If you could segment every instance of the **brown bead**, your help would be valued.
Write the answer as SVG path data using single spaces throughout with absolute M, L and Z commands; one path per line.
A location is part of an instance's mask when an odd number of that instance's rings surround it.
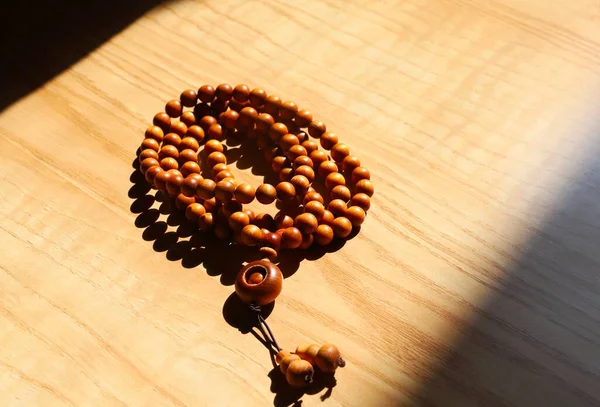
M 295 352 L 300 358 L 314 365 L 314 360 L 320 348 L 320 346 L 316 344 L 312 344 L 308 345 L 302 345 L 298 346 Z
M 314 215 L 317 220 L 323 219 L 322 218 L 325 212 L 325 208 L 323 204 L 321 202 L 317 201 L 310 201 L 304 205 L 304 209 L 305 213 L 308 213 Z
M 371 198 L 374 193 L 374 187 L 371 181 L 366 179 L 362 179 L 355 184 L 354 189 L 354 193 L 356 194 L 363 193 L 369 196 Z
M 293 184 L 289 182 L 280 182 L 276 187 L 277 198 L 281 201 L 288 201 L 294 198 L 296 194 L 296 190 Z
M 335 199 L 330 202 L 328 206 L 328 209 L 335 217 L 344 216 L 347 209 L 347 205 L 346 202 L 340 199 Z
M 206 213 L 206 211 L 203 205 L 199 203 L 192 203 L 186 208 L 185 212 L 185 216 L 188 221 L 195 223 L 197 223 L 199 218 Z
M 159 152 L 158 151 L 159 159 L 161 160 L 167 157 L 173 158 L 173 159 L 177 160 L 179 157 L 179 151 L 176 146 L 170 145 L 163 145 Z
M 256 192 L 255 188 L 251 185 L 247 183 L 240 183 L 236 188 L 234 192 L 235 197 L 240 203 L 245 204 L 249 204 L 254 200 Z
M 223 153 L 219 152 L 213 152 L 207 156 L 207 165 L 211 168 L 220 163 L 227 163 L 227 159 L 226 157 Z
M 331 191 L 331 199 L 334 200 L 340 199 L 346 202 L 351 199 L 351 192 L 346 186 L 340 185 L 336 185 Z
M 270 247 L 276 250 L 279 250 L 281 246 L 281 236 L 275 233 L 270 232 L 268 233 L 264 233 L 263 236 L 263 242 L 262 242 L 264 246 Z
M 317 228 L 314 234 L 315 243 L 322 246 L 330 244 L 333 240 L 334 236 L 334 232 L 332 228 L 328 225 L 324 224 L 320 224 Z
M 184 137 L 181 141 L 179 145 L 179 150 L 189 149 L 195 151 L 193 152 L 197 152 L 199 148 L 199 144 L 197 140 L 193 137 Z
M 188 126 L 188 132 L 190 126 L 196 125 L 196 117 L 194 113 L 190 111 L 185 111 L 187 112 L 183 112 L 180 118 L 181 121 Z
M 182 105 L 186 107 L 194 107 L 197 101 L 197 92 L 193 90 L 189 89 L 184 91 L 183 91 L 180 96 L 180 100 Z
M 235 87 L 232 94 L 233 98 L 238 102 L 243 103 L 247 102 L 249 99 L 250 94 L 250 90 L 248 86 L 242 84 Z
M 164 137 L 164 133 L 162 129 L 159 127 L 154 125 L 149 127 L 148 127 L 145 133 L 145 138 L 150 138 L 154 139 L 158 142 L 161 143 Z
M 218 101 L 224 102 L 228 101 L 231 97 L 233 92 L 233 88 L 228 84 L 221 84 L 219 85 L 218 85 L 215 91 L 215 95 Z
M 223 144 L 220 141 L 212 139 L 214 140 L 209 140 L 205 143 L 203 151 L 207 156 L 214 152 L 218 152 L 222 153 L 224 150 Z
M 254 223 L 255 214 L 254 213 L 251 209 L 246 208 L 242 210 L 244 211 L 242 212 L 246 213 L 249 218 L 250 222 L 250 223 Z
M 269 114 L 274 117 L 278 117 L 278 115 L 279 109 L 282 103 L 281 99 L 278 96 L 274 95 L 269 95 L 266 99 L 264 105 L 264 112 Z
M 166 192 L 166 182 L 167 182 L 171 175 L 168 171 L 164 170 L 157 174 L 154 180 L 154 184 L 157 189 Z
M 277 174 L 282 170 L 289 167 L 290 166 L 290 162 L 286 157 L 280 156 L 276 156 L 278 157 L 274 157 L 271 163 L 271 167 L 273 171 Z
M 329 373 L 333 373 L 339 367 L 344 367 L 346 364 L 343 358 L 341 357 L 340 352 L 336 346 L 331 344 L 324 344 L 319 350 L 317 354 L 314 359 L 315 364 L 322 372 Z
M 239 233 L 244 227 L 250 224 L 250 220 L 247 214 L 243 212 L 235 212 L 228 218 L 228 223 L 231 228 L 235 233 Z
M 332 228 L 334 231 L 335 235 L 341 238 L 345 238 L 351 233 L 352 229 L 352 224 L 348 218 L 341 216 L 343 217 L 338 217 L 333 221 Z
M 360 207 L 358 206 L 351 206 L 346 210 L 345 215 L 345 217 L 351 222 L 354 227 L 360 226 L 364 222 L 366 215 L 365 211 Z
M 327 210 L 325 210 L 323 214 L 323 217 L 319 220 L 321 225 L 322 224 L 332 226 L 335 219 L 335 217 L 331 211 Z
M 280 371 L 285 375 L 290 365 L 295 361 L 301 360 L 301 358 L 297 355 L 287 353 L 289 354 L 282 357 L 280 362 L 279 363 Z
M 300 127 L 306 127 L 312 122 L 313 116 L 311 112 L 306 109 L 299 109 L 295 116 L 295 123 Z
M 255 120 L 256 130 L 261 133 L 265 133 L 268 132 L 275 122 L 274 123 L 274 119 L 270 114 L 266 113 L 260 113 Z M 287 132 L 287 127 L 286 129 L 286 134 Z
M 285 357 L 291 354 L 289 351 L 285 350 L 281 350 L 276 354 L 276 358 L 275 359 L 277 364 L 279 365 L 283 359 Z
M 312 201 L 317 201 L 321 203 L 322 204 L 324 204 L 324 200 L 322 196 L 318 192 L 314 191 L 310 192 L 307 192 L 303 199 L 303 205 L 305 205 L 309 202 Z
M 211 172 L 213 178 L 217 176 L 216 175 L 222 171 L 227 171 L 228 169 L 228 168 L 227 164 L 223 163 L 219 163 L 212 167 Z
M 181 211 L 185 211 L 189 205 L 194 204 L 195 204 L 195 199 L 192 197 L 185 196 L 185 195 L 180 193 L 177 197 L 175 201 L 176 208 Z
M 171 124 L 171 118 L 167 113 L 163 112 L 156 114 L 153 119 L 153 125 L 160 127 L 163 131 L 164 132 L 168 132 L 170 128 Z
M 366 212 L 370 209 L 370 198 L 367 194 L 363 193 L 358 193 L 351 198 L 350 203 L 351 206 L 357 206 L 361 208 Z
M 298 107 L 295 102 L 290 101 L 286 101 L 284 102 L 283 102 L 279 110 L 279 117 L 284 120 L 292 120 L 296 115 L 298 111 Z
M 261 256 L 268 258 L 272 260 L 276 259 L 277 255 L 278 254 L 276 250 L 270 247 L 269 247 L 264 246 L 259 249 L 259 254 L 260 252 Z
M 314 238 L 313 234 L 303 234 L 303 238 L 302 242 L 300 246 L 301 249 L 306 249 L 310 248 L 313 244 L 314 242 Z
M 185 136 L 186 133 L 188 129 L 186 124 L 180 121 L 176 122 L 173 122 L 169 130 L 170 133 L 174 133 L 180 136 L 181 137 Z
M 153 158 L 145 158 L 140 164 L 140 170 L 144 175 L 150 167 L 156 166 L 159 166 L 159 162 L 157 159 Z
M 343 158 L 342 163 L 342 169 L 345 173 L 350 174 L 351 174 L 354 169 L 358 167 L 360 167 L 360 161 L 357 156 L 350 155 L 348 155 Z
M 241 230 L 240 235 L 240 239 L 241 243 L 247 246 L 255 246 L 261 243 L 263 236 L 263 232 L 258 226 L 250 224 L 246 226 Z
M 182 112 L 183 108 L 182 103 L 178 100 L 171 100 L 166 104 L 165 108 L 165 112 L 172 118 L 175 118 L 180 116 Z
M 313 169 L 318 170 L 323 163 L 328 161 L 329 160 L 327 154 L 322 150 L 316 150 L 309 154 L 309 156 L 313 162 Z M 337 165 L 336 167 L 336 172 L 337 170 Z
M 188 162 L 192 162 L 197 163 L 198 161 L 198 157 L 197 153 L 193 150 L 189 149 L 185 149 L 179 153 L 178 160 L 180 163 L 182 165 Z
M 308 362 L 304 360 L 295 360 L 290 363 L 288 368 L 286 372 L 286 380 L 291 387 L 296 388 L 300 388 L 305 387 L 309 385 L 313 382 L 314 371 L 314 367 Z
M 276 190 L 274 186 L 269 184 L 261 184 L 256 191 L 256 197 L 257 201 L 263 204 L 269 204 L 273 202 L 277 198 L 277 194 Z
M 225 138 L 225 133 L 222 126 L 219 124 L 214 124 L 209 127 L 209 128 L 207 132 L 207 135 L 209 139 L 215 139 L 213 140 L 223 141 Z
M 198 98 L 201 102 L 206 103 L 210 103 L 214 100 L 215 96 L 215 89 L 210 85 L 204 85 L 199 88 L 198 92 Z
M 290 227 L 292 227 L 294 223 L 294 219 L 287 215 L 282 212 L 281 212 L 276 215 L 276 216 L 274 220 L 275 221 L 275 225 L 278 230 L 280 229 L 284 229 Z
M 332 161 L 327 161 L 322 163 L 319 167 L 319 174 L 327 179 L 330 175 L 335 174 L 339 174 L 337 165 Z M 336 185 L 344 185 L 345 183 L 345 178 L 340 173 L 341 179 L 337 176 L 339 175 L 334 175 L 330 180 L 331 187 L 326 188 L 331 189 Z M 342 183 L 341 178 L 344 182 Z
M 214 181 L 218 183 L 219 182 L 227 178 L 233 178 L 233 174 L 228 170 L 222 170 L 224 171 L 220 171 L 214 178 Z
M 256 225 L 262 229 L 272 230 L 274 228 L 275 224 L 273 217 L 269 214 L 265 213 L 258 213 L 260 214 L 256 215 L 252 223 Z
M 199 145 L 203 142 L 205 137 L 205 133 L 201 126 L 195 125 L 191 125 L 193 126 L 188 127 L 188 131 L 186 132 L 185 137 L 191 137 L 195 139 Z
M 168 133 L 164 138 L 163 143 L 163 147 L 167 145 L 171 145 L 178 148 L 181 143 L 182 139 L 181 138 L 178 134 L 174 133 Z
M 308 131 L 311 137 L 316 138 L 320 138 L 326 131 L 326 126 L 323 122 L 316 120 L 317 121 L 312 121 L 308 126 Z
M 293 160 L 293 166 L 296 170 L 300 167 L 304 166 L 308 166 L 312 171 L 313 164 L 312 160 L 306 155 L 302 155 L 297 157 Z M 313 175 L 314 177 L 314 173 L 313 171 Z
M 212 213 L 208 212 L 203 215 L 199 217 L 197 222 L 198 226 L 201 231 L 208 231 L 212 229 L 214 224 L 214 216 Z
M 338 143 L 338 136 L 335 134 L 330 132 L 326 132 L 322 134 L 320 141 L 321 146 L 326 150 L 330 150 L 334 145 Z
M 306 212 L 299 215 L 295 217 L 294 223 L 295 227 L 299 229 L 303 234 L 312 234 L 317 229 L 318 225 L 318 220 L 316 216 L 310 213 Z
M 306 177 L 302 175 L 296 175 L 291 178 L 290 183 L 294 186 L 297 196 L 298 194 L 301 198 L 305 196 L 311 184 L 307 177 Z
M 145 139 L 144 139 L 141 145 L 141 149 L 143 150 L 150 149 L 158 152 L 160 148 L 159 144 L 155 139 L 151 138 L 147 138 Z
M 286 155 L 291 161 L 295 161 L 297 158 L 304 157 L 305 157 L 309 159 L 311 158 L 307 157 L 307 152 L 305 148 L 300 145 L 293 145 L 287 149 Z
M 279 174 L 279 178 L 280 182 L 286 182 L 290 181 L 293 176 L 294 176 L 294 172 L 292 168 L 285 168 L 281 170 Z
M 204 199 L 208 199 L 213 198 L 215 189 L 216 188 L 216 184 L 213 180 L 209 179 L 202 179 L 204 180 L 199 181 L 198 186 L 196 192 L 197 195 Z
M 277 266 L 268 261 L 259 260 L 250 263 L 243 267 L 236 278 L 235 287 L 236 293 L 244 303 L 262 306 L 273 302 L 281 292 L 283 283 L 283 277 L 281 272 Z M 254 273 L 258 273 L 263 277 L 258 284 L 250 284 L 249 279 Z M 250 225 L 243 229 L 252 227 L 254 225 Z
M 272 141 L 277 142 L 279 142 L 284 136 L 288 134 L 288 129 L 286 125 L 282 123 L 278 122 L 273 124 L 272 124 L 268 131 L 269 137 Z
M 286 134 L 279 140 L 279 144 L 283 151 L 283 152 L 287 152 L 292 146 L 300 144 L 299 143 L 298 137 L 293 134 Z M 303 152 L 306 152 L 305 148 Z
M 294 227 L 287 227 L 283 232 L 281 236 L 281 248 L 294 249 L 299 247 L 302 243 L 302 234 L 298 228 Z
M 222 180 L 216 184 L 215 193 L 216 198 L 222 201 L 230 201 L 233 197 L 233 193 L 235 189 L 235 184 L 228 180 Z
M 294 131 L 293 135 L 294 134 L 298 137 L 300 144 L 301 144 L 307 140 L 308 140 L 308 135 L 306 132 L 302 131 Z
M 193 173 L 186 176 L 182 173 L 185 178 L 181 186 L 181 192 L 185 195 L 191 197 L 195 196 L 196 192 L 199 182 L 203 179 L 201 175 L 197 173 Z
M 221 202 L 217 202 L 216 198 L 212 198 L 203 200 L 203 204 L 207 212 L 211 212 L 212 213 L 216 212 L 219 207 L 220 203 Z
M 199 123 L 200 126 L 204 131 L 206 134 L 212 125 L 219 123 L 215 117 L 208 115 L 202 117 Z
M 357 167 L 352 171 L 351 175 L 351 179 L 353 183 L 357 183 L 361 180 L 365 179 L 366 180 L 370 180 L 370 172 L 367 168 L 363 167 Z
M 258 112 L 252 107 L 247 106 L 243 108 L 240 112 L 240 116 L 238 120 L 237 126 L 238 130 L 247 129 L 253 127 L 256 120 L 258 116 Z
M 178 162 L 175 158 L 169 157 L 164 157 L 160 162 L 160 166 L 166 171 L 172 170 L 175 169 L 175 170 L 179 168 L 179 166 Z
M 175 196 L 181 193 L 181 186 L 184 180 L 182 175 L 177 169 L 173 169 L 168 171 L 171 172 L 171 175 L 167 181 L 166 185 L 166 189 L 169 194 Z
M 239 118 L 239 114 L 237 111 L 233 110 L 227 110 L 227 111 L 221 114 L 220 117 L 222 125 L 227 129 L 231 130 L 235 129 L 236 125 L 237 122 Z
M 256 109 L 263 106 L 265 101 L 267 97 L 267 94 L 265 90 L 258 88 L 256 88 L 251 91 L 249 96 L 249 100 L 252 106 Z
M 138 157 L 138 159 L 140 163 L 146 159 L 147 158 L 154 158 L 155 160 L 159 160 L 159 155 L 155 150 L 151 149 L 144 149 L 146 150 L 142 150 Z
M 349 156 L 350 152 L 349 146 L 343 143 L 337 142 L 331 149 L 331 157 L 337 162 L 342 162 L 345 157 Z M 323 139 L 322 137 L 321 142 Z
M 151 185 L 154 185 L 154 181 L 157 175 L 162 172 L 165 171 L 159 166 L 153 166 L 148 169 L 145 174 L 145 178 L 147 182 Z

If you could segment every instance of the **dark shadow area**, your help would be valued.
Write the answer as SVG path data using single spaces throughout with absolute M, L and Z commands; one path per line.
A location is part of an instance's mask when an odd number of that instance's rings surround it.
M 125 1 L 109 0 L 63 1 L 36 1 L 4 2 L 2 6 L 2 23 L 0 27 L 0 90 L 0 112 L 20 98 L 30 93 L 84 57 L 154 7 L 163 2 L 159 0 L 129 0 Z
M 460 329 L 459 343 L 447 345 L 453 347 L 444 361 L 438 365 L 418 396 L 424 406 L 526 406 L 531 407 L 600 406 L 600 133 L 587 146 L 596 145 L 577 158 L 577 162 L 584 163 L 564 186 L 564 197 L 556 206 L 552 214 L 545 219 L 513 262 L 514 266 L 505 279 L 491 282 L 489 286 L 496 294 L 474 308 L 475 318 Z

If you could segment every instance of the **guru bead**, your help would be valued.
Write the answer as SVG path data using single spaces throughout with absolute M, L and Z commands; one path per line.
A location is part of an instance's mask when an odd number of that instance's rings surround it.
M 268 304 L 274 301 L 280 293 L 282 289 L 283 277 L 279 268 L 271 262 L 259 260 L 250 263 L 243 267 L 238 274 L 235 283 L 235 289 L 236 293 L 241 300 L 247 304 L 264 305 Z M 259 279 L 250 277 L 257 272 L 262 279 L 257 283 L 252 284 L 250 281 L 254 282 Z M 246 228 L 253 226 L 249 224 Z
M 324 344 L 319 350 L 317 354 L 314 359 L 315 363 L 320 370 L 326 373 L 333 373 L 339 367 L 344 367 L 346 364 L 344 360 L 341 356 L 339 349 L 335 345 L 331 344 Z

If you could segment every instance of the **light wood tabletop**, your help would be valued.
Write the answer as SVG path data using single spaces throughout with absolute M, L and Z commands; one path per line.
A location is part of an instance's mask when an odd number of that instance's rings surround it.
M 204 0 L 155 3 L 40 83 L 4 104 L 0 123 L 0 406 L 390 406 L 600 406 L 600 2 L 596 0 L 255 0 Z M 370 170 L 376 193 L 361 232 L 331 250 L 283 257 L 284 287 L 268 319 L 282 347 L 293 350 L 298 344 L 331 342 L 339 345 L 348 365 L 335 373 L 336 382 L 304 393 L 286 388 L 263 345 L 251 333 L 241 332 L 227 315 L 235 276 L 249 253 L 177 236 L 178 228 L 140 184 L 132 163 L 151 118 L 184 89 L 225 82 L 259 87 L 310 110 L 346 143 Z M 259 185 L 263 178 L 233 163 L 235 177 Z M 45 58 L 21 65 L 28 75 L 45 68 Z M 67 52 L 57 44 L 45 54 Z

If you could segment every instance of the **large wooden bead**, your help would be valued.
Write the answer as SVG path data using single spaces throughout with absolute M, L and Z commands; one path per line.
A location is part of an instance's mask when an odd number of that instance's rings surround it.
M 140 164 L 140 170 L 145 176 L 146 171 L 151 167 L 155 166 L 159 166 L 159 162 L 157 159 L 153 158 L 145 158 Z
M 350 189 L 343 185 L 336 185 L 331 191 L 331 195 L 330 195 L 332 200 L 340 199 L 346 202 L 351 199 L 351 193 Z
M 169 157 L 173 158 L 177 160 L 179 157 L 179 150 L 174 145 L 170 145 L 166 144 L 168 145 L 163 145 L 158 153 L 159 157 L 160 160 L 165 159 L 163 158 Z
M 229 180 L 225 179 L 217 183 L 215 189 L 215 197 L 222 201 L 228 201 L 232 199 L 235 188 L 235 184 Z
M 201 118 L 199 124 L 205 133 L 207 133 L 210 127 L 215 124 L 219 124 L 216 118 L 210 115 L 206 115 Z
M 273 202 L 277 198 L 277 194 L 276 189 L 273 185 L 269 184 L 262 184 L 257 188 L 256 193 L 256 198 L 260 203 L 265 204 L 269 204 Z
M 184 91 L 183 91 L 180 96 L 180 100 L 183 106 L 188 107 L 194 107 L 197 101 L 197 92 L 193 90 L 189 89 Z
M 235 197 L 240 203 L 245 204 L 249 204 L 254 200 L 256 192 L 255 188 L 251 185 L 247 183 L 240 183 L 236 188 L 234 192 Z
M 192 174 L 196 174 L 200 175 L 201 169 L 198 163 L 192 161 L 188 161 L 183 164 L 180 169 L 181 172 L 184 177 L 187 177 Z
M 258 112 L 252 107 L 247 106 L 242 109 L 239 116 L 238 120 L 237 125 L 238 130 L 242 130 L 247 129 L 253 127 L 258 115 Z
M 164 137 L 163 142 L 163 147 L 170 145 L 175 147 L 178 148 L 181 143 L 181 137 L 176 133 L 169 133 Z
M 265 100 L 263 111 L 267 113 L 274 117 L 278 117 L 278 115 L 279 109 L 282 103 L 281 99 L 278 96 L 274 95 L 269 95 Z
M 314 360 L 320 348 L 320 346 L 316 344 L 304 345 L 299 345 L 294 353 L 302 359 L 314 365 Z
M 370 198 L 374 193 L 374 187 L 371 181 L 366 179 L 362 179 L 355 184 L 354 191 L 355 194 L 363 193 L 369 196 Z
M 203 128 L 197 125 L 193 125 L 188 128 L 188 129 L 186 133 L 186 137 L 193 137 L 199 144 L 200 146 L 204 140 L 205 136 L 205 132 Z
M 282 156 L 277 156 L 275 157 L 274 157 L 271 163 L 271 167 L 273 171 L 277 174 L 282 170 L 290 165 L 290 162 L 286 157 Z
M 266 229 L 271 230 L 273 229 L 275 225 L 273 217 L 269 214 L 265 213 L 258 213 L 260 214 L 256 215 L 252 223 L 253 223 L 262 229 Z
M 323 218 L 325 212 L 325 208 L 323 204 L 321 202 L 317 201 L 310 201 L 304 205 L 304 211 L 315 216 L 317 220 L 319 220 Z
M 360 167 L 360 161 L 357 156 L 349 155 L 342 160 L 342 170 L 347 174 L 352 174 L 352 171 L 356 168 Z
M 219 163 L 212 167 L 211 172 L 213 178 L 217 176 L 220 172 L 224 171 L 228 171 L 229 169 L 226 163 Z
M 232 199 L 222 204 L 222 210 L 223 214 L 227 217 L 230 217 L 233 213 L 237 212 L 241 212 L 243 209 L 243 205 L 239 202 L 234 199 Z
M 159 143 L 161 143 L 164 137 L 164 133 L 162 129 L 157 126 L 153 125 L 149 127 L 148 127 L 145 133 L 145 138 L 150 138 L 154 139 Z
M 287 149 L 287 152 L 284 154 L 291 160 L 289 161 L 295 162 L 296 159 L 301 158 L 306 158 L 310 160 L 310 159 L 311 158 L 307 157 L 307 152 L 305 148 L 298 144 L 296 144 Z M 311 163 L 312 165 L 312 161 L 311 159 Z M 286 151 L 285 149 L 282 150 Z
M 153 138 L 148 138 L 144 139 L 141 145 L 141 149 L 144 150 L 148 149 L 153 150 L 158 152 L 160 148 L 160 145 L 158 141 Z
M 179 148 L 180 151 L 187 149 L 191 149 L 195 152 L 197 152 L 199 148 L 199 144 L 197 140 L 193 137 L 189 137 L 187 136 L 183 138 L 182 138 L 178 148 Z
M 182 165 L 188 162 L 192 162 L 196 163 L 198 162 L 198 158 L 197 154 L 194 150 L 190 149 L 185 149 L 179 153 L 178 160 Z
M 300 144 L 299 140 L 297 136 L 293 134 L 286 134 L 279 140 L 279 144 L 285 154 L 292 146 L 298 145 Z M 303 151 L 306 152 L 305 148 Z
M 317 151 L 318 149 L 318 144 L 316 141 L 312 140 L 306 140 L 301 143 L 301 144 L 307 151 L 308 155 L 310 155 L 313 151 Z
M 354 227 L 361 226 L 364 221 L 366 216 L 365 212 L 361 207 L 357 206 L 352 206 L 347 209 L 345 213 L 345 217 L 348 218 Z
M 236 125 L 237 122 L 239 118 L 239 114 L 237 111 L 233 110 L 228 110 L 220 115 L 222 125 L 227 129 L 231 130 L 235 129 Z
M 207 156 L 215 152 L 220 152 L 221 154 L 224 150 L 223 144 L 218 140 L 211 139 L 206 142 L 204 146 L 204 152 Z
M 171 126 L 171 117 L 166 113 L 165 112 L 161 112 L 156 114 L 153 119 L 153 125 L 160 127 L 163 131 L 164 132 L 168 132 Z
M 313 182 L 315 178 L 315 174 L 313 169 L 307 165 L 303 165 L 295 169 L 295 173 L 298 177 L 298 175 L 303 176 L 311 183 Z
M 215 213 L 221 204 L 221 203 L 216 200 L 216 198 L 212 197 L 214 198 L 206 199 L 200 198 L 202 201 L 202 203 L 205 208 L 207 212 Z M 197 197 L 199 197 L 198 194 Z
M 346 201 L 339 199 L 335 199 L 329 202 L 328 209 L 335 217 L 344 216 L 347 209 L 347 206 Z
M 311 112 L 305 109 L 299 109 L 295 116 L 295 122 L 298 126 L 299 127 L 306 127 L 312 122 L 313 116 Z
M 240 239 L 241 243 L 247 246 L 255 246 L 261 243 L 263 239 L 263 232 L 258 226 L 250 224 L 244 227 L 241 231 L 240 235 Z
M 249 99 L 250 94 L 250 90 L 248 86 L 243 84 L 239 85 L 237 85 L 233 90 L 232 95 L 234 99 L 238 102 L 243 103 L 248 101 Z
M 282 169 L 279 173 L 279 178 L 280 182 L 289 182 L 294 175 L 294 170 L 290 167 Z
M 318 220 L 316 216 L 308 212 L 306 212 L 301 214 L 296 217 L 294 223 L 295 227 L 299 229 L 302 233 L 307 234 L 311 234 L 315 232 L 318 226 Z
M 313 162 L 313 167 L 315 170 L 319 170 L 322 164 L 329 161 L 329 159 L 325 151 L 321 150 L 316 150 L 312 152 L 311 152 L 309 156 Z M 337 165 L 336 167 L 336 172 L 337 170 Z
M 203 179 L 201 175 L 197 173 L 193 173 L 187 176 L 186 175 L 181 187 L 181 192 L 185 195 L 191 197 L 195 197 L 196 193 L 199 182 Z M 182 176 L 184 175 L 182 171 Z
M 290 120 L 294 119 L 298 111 L 298 107 L 295 102 L 290 101 L 286 101 L 284 102 L 283 102 L 279 110 L 279 115 L 282 120 Z
M 197 223 L 200 230 L 205 232 L 211 230 L 214 226 L 214 216 L 212 213 L 208 212 L 199 217 Z
M 313 201 L 317 201 L 321 203 L 322 204 L 324 204 L 324 200 L 322 196 L 318 192 L 314 191 L 310 192 L 309 192 L 304 196 L 303 201 L 303 205 L 306 205 L 308 202 Z
M 331 157 L 337 162 L 341 162 L 343 161 L 345 157 L 349 156 L 350 152 L 349 146 L 343 143 L 342 143 L 337 142 L 331 149 Z
M 236 233 L 240 232 L 244 227 L 250 224 L 250 220 L 247 214 L 243 212 L 235 212 L 229 217 L 228 222 L 232 230 Z
M 270 247 L 276 250 L 279 250 L 281 246 L 281 236 L 276 233 L 268 232 L 270 233 L 263 233 L 263 242 L 262 242 L 264 246 Z
M 299 247 L 302 243 L 302 234 L 298 228 L 294 227 L 289 227 L 284 229 L 281 235 L 281 248 L 294 249 Z
M 346 364 L 344 360 L 341 356 L 339 349 L 335 345 L 331 344 L 324 344 L 319 350 L 317 354 L 314 359 L 315 364 L 317 365 L 320 370 L 326 373 L 333 373 L 339 367 L 344 367 Z
M 214 100 L 215 96 L 215 89 L 210 85 L 204 85 L 199 88 L 198 93 L 198 98 L 201 102 L 206 103 L 210 103 Z
M 364 193 L 357 193 L 351 198 L 350 203 L 351 206 L 358 206 L 362 208 L 365 212 L 369 210 L 370 208 L 370 196 Z
M 294 198 L 296 194 L 296 190 L 293 184 L 289 182 L 280 182 L 276 187 L 277 198 L 281 201 L 288 201 Z
M 294 186 L 296 194 L 300 196 L 301 197 L 305 196 L 311 184 L 307 177 L 306 177 L 302 175 L 295 175 L 295 176 L 291 178 L 290 183 Z
M 306 154 L 301 156 L 296 157 L 293 161 L 293 166 L 296 170 L 300 167 L 307 166 L 312 169 L 313 165 L 313 164 L 312 160 Z M 304 151 L 306 151 L 305 147 L 299 146 L 300 147 L 304 148 Z
M 160 162 L 160 166 L 166 171 L 179 169 L 179 165 L 177 160 L 171 157 L 164 157 Z
M 345 178 L 341 173 L 337 172 L 333 172 L 333 173 L 328 174 L 325 179 L 325 183 L 326 187 L 330 190 L 337 186 L 344 186 L 346 182 Z
M 286 373 L 286 380 L 291 387 L 297 388 L 301 388 L 307 386 L 313 382 L 314 370 L 313 366 L 308 361 L 302 360 L 295 360 L 290 363 Z
M 188 128 L 188 133 L 189 131 L 189 127 L 192 126 L 196 125 L 196 117 L 194 113 L 190 111 L 185 111 L 187 112 L 183 112 L 180 118 L 180 119 Z
M 184 180 L 183 176 L 177 169 L 172 169 L 168 171 L 172 174 L 167 181 L 166 186 L 167 192 L 171 195 L 175 196 L 181 193 L 181 186 Z
M 321 219 L 319 219 L 321 225 L 322 224 L 332 226 L 335 219 L 335 217 L 331 211 L 327 210 L 325 210 Z
M 154 182 L 157 175 L 162 172 L 165 171 L 159 166 L 153 166 L 148 169 L 145 174 L 145 178 L 149 184 L 154 186 Z
M 255 88 L 250 92 L 249 99 L 251 106 L 255 108 L 256 109 L 258 109 L 263 106 L 265 101 L 267 97 L 267 94 L 265 90 L 259 88 Z
M 320 141 L 321 145 L 324 149 L 329 150 L 336 144 L 339 142 L 338 137 L 335 133 L 327 132 L 321 135 Z
M 328 176 L 333 173 L 337 173 L 338 172 L 338 168 L 334 161 L 326 161 L 321 163 L 318 169 L 318 171 L 321 176 L 326 178 Z
M 367 168 L 363 167 L 357 167 L 352 171 L 351 175 L 351 179 L 353 183 L 357 183 L 361 180 L 365 179 L 366 180 L 370 180 L 370 172 Z
M 311 137 L 316 138 L 320 138 L 326 131 L 326 126 L 323 122 L 316 120 L 318 121 L 312 121 L 308 126 L 308 131 Z
M 344 217 L 338 217 L 333 221 L 332 228 L 336 236 L 342 238 L 347 237 L 352 231 L 352 224 L 348 218 Z
M 200 181 L 199 180 L 198 186 L 196 192 L 197 195 L 204 199 L 209 199 L 214 197 L 215 192 L 216 184 L 213 180 L 209 179 L 204 179 Z
M 217 123 L 211 125 L 208 129 L 207 134 L 208 138 L 216 140 L 223 141 L 225 138 L 225 133 L 221 125 Z
M 218 174 L 214 177 L 214 181 L 218 183 L 223 180 L 227 178 L 233 178 L 233 174 L 228 170 L 224 170 L 217 173 Z
M 166 183 L 172 175 L 166 170 L 163 170 L 157 174 L 154 180 L 154 184 L 157 189 L 166 192 Z
M 257 117 L 255 121 L 256 131 L 260 133 L 267 133 L 273 125 L 275 123 L 274 119 L 270 114 L 266 113 L 260 113 Z M 286 129 L 286 134 L 287 132 L 287 127 Z
M 269 138 L 276 143 L 280 141 L 284 136 L 288 134 L 288 129 L 286 125 L 282 123 L 278 122 L 273 124 L 272 124 L 268 131 Z
M 216 89 L 215 94 L 215 95 L 218 101 L 224 102 L 228 101 L 230 99 L 233 92 L 233 88 L 228 84 L 219 84 Z
M 174 133 L 182 137 L 186 134 L 188 129 L 186 124 L 180 121 L 176 122 L 172 122 L 169 131 L 170 133 Z
M 183 107 L 181 102 L 178 100 L 172 100 L 168 102 L 167 103 L 165 107 L 165 112 L 172 118 L 178 117 L 181 115 Z
M 207 165 L 211 168 L 220 163 L 227 163 L 227 159 L 226 157 L 223 153 L 217 152 L 212 152 L 214 153 L 209 154 L 207 158 Z
M 282 212 L 279 212 L 275 217 L 274 219 L 276 228 L 279 230 L 287 228 L 293 226 L 294 220 L 293 218 L 289 216 Z
M 317 228 L 314 235 L 315 242 L 319 245 L 324 246 L 329 244 L 333 241 L 334 235 L 334 230 L 329 226 L 324 224 L 320 224 Z

